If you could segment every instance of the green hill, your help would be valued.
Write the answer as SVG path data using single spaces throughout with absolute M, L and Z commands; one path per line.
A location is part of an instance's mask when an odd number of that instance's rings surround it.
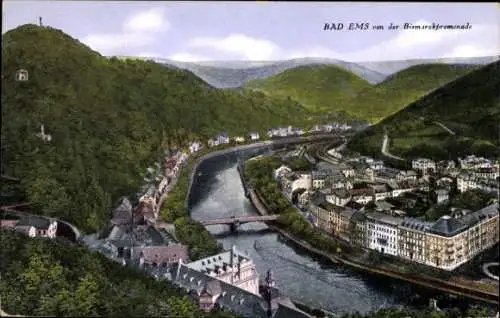
M 358 76 L 340 67 L 331 65 L 314 65 L 310 66 L 302 66 L 291 69 L 263 80 L 258 80 L 250 81 L 245 87 L 251 89 L 260 90 L 272 95 L 286 97 L 290 97 L 296 100 L 315 111 L 347 110 L 351 100 L 361 91 L 370 87 L 371 84 Z
M 85 230 L 94 230 L 102 226 L 109 218 L 112 205 L 121 196 L 135 194 L 140 187 L 145 169 L 159 159 L 167 145 L 185 146 L 188 141 L 197 138 L 207 138 L 226 130 L 231 135 L 243 135 L 252 130 L 263 131 L 270 127 L 280 125 L 300 125 L 309 115 L 308 111 L 296 102 L 285 99 L 271 98 L 257 92 L 236 92 L 212 88 L 190 72 L 168 68 L 152 62 L 111 59 L 105 58 L 59 30 L 31 25 L 23 25 L 4 34 L 2 40 L 2 172 L 21 179 L 21 184 L 29 202 L 35 203 L 43 214 L 56 216 L 69 221 Z M 14 81 L 18 69 L 27 69 L 30 79 L 26 82 Z M 45 144 L 37 135 L 42 124 L 53 140 Z
M 289 96 L 316 111 L 338 111 L 343 112 L 350 116 L 375 123 L 395 113 L 414 101 L 449 82 L 466 74 L 479 66 L 471 65 L 424 64 L 408 68 L 391 76 L 384 81 L 374 86 L 353 74 L 335 66 L 311 66 L 295 68 L 264 80 L 250 82 L 246 87 L 264 91 L 271 95 L 282 96 Z
M 460 77 L 477 68 L 479 66 L 473 65 L 424 64 L 408 68 L 397 73 L 391 76 L 381 83 L 363 91 L 356 97 L 351 106 L 350 112 L 371 122 L 376 123 L 388 116 L 392 115 L 423 96 L 453 80 Z
M 499 134 L 498 123 L 500 112 L 500 102 L 498 94 L 498 87 L 500 86 L 499 71 L 500 62 L 495 62 L 475 70 L 416 101 L 404 109 L 357 135 L 349 144 L 349 148 L 364 153 L 379 154 L 385 131 L 390 137 L 390 152 L 405 157 L 425 156 L 438 159 L 453 158 L 473 153 L 485 156 L 492 157 L 499 155 Z M 452 133 L 448 132 L 444 127 L 448 128 Z
M 0 234 L 2 245 L 0 261 L 2 272 L 0 283 L 0 297 L 2 301 L 2 310 L 8 313 L 28 316 L 61 317 L 158 317 L 163 316 L 228 318 L 237 316 L 227 312 L 202 313 L 187 297 L 187 293 L 164 280 L 158 280 L 113 261 L 98 253 L 89 251 L 86 247 L 58 239 L 32 238 L 18 232 L 1 229 Z

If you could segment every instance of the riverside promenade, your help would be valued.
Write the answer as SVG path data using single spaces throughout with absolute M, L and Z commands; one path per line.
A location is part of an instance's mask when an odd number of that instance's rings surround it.
M 424 287 L 438 290 L 445 293 L 463 297 L 496 305 L 499 305 L 498 296 L 498 288 L 489 290 L 481 289 L 474 281 L 453 279 L 447 281 L 420 274 L 416 274 L 411 276 L 403 272 L 394 269 L 390 269 L 385 266 L 376 266 L 363 263 L 353 259 L 346 254 L 331 254 L 317 249 L 309 244 L 309 243 L 295 237 L 291 234 L 273 225 L 269 225 L 271 229 L 276 231 L 291 241 L 304 248 L 314 254 L 319 255 L 331 261 L 335 264 L 341 264 L 353 267 L 359 270 L 366 271 L 374 274 L 386 276 Z M 249 198 L 260 215 L 270 215 L 265 207 L 265 203 L 261 199 L 251 188 Z

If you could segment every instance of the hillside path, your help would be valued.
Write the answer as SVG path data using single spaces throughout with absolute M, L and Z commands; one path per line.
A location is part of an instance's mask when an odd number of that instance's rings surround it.
M 438 125 L 452 135 L 455 135 L 455 132 L 454 132 L 446 126 L 443 124 L 437 121 L 434 121 L 434 123 Z
M 386 134 L 385 133 L 381 150 L 382 154 L 393 159 L 403 161 L 404 159 L 398 156 L 392 155 L 394 154 L 389 153 L 388 148 L 389 136 Z

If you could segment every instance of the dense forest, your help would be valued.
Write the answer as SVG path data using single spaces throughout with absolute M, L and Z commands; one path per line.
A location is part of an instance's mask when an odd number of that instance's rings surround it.
M 93 231 L 103 226 L 110 216 L 111 208 L 120 196 L 135 194 L 138 190 L 146 167 L 158 160 L 168 146 L 185 146 L 188 141 L 197 138 L 204 140 L 225 130 L 231 135 L 244 135 L 251 130 L 263 131 L 270 127 L 281 125 L 301 125 L 308 116 L 307 110 L 296 102 L 287 99 L 271 98 L 257 92 L 238 92 L 212 88 L 190 72 L 170 68 L 148 61 L 108 59 L 59 30 L 33 25 L 23 25 L 4 34 L 2 41 L 2 173 L 21 179 L 21 189 L 26 195 L 26 200 L 35 204 L 39 213 L 58 217 L 71 222 L 86 231 Z M 16 82 L 16 72 L 21 69 L 28 71 L 29 80 Z M 52 138 L 48 143 L 37 136 L 42 126 Z
M 2 272 L 0 283 L 0 297 L 2 301 L 2 310 L 10 314 L 18 314 L 32 316 L 55 316 L 90 317 L 102 316 L 113 317 L 148 316 L 205 317 L 237 317 L 232 313 L 221 311 L 204 314 L 199 311 L 197 305 L 189 300 L 186 293 L 165 280 L 158 281 L 133 269 L 124 267 L 96 252 L 92 252 L 83 246 L 74 244 L 62 239 L 30 238 L 23 234 L 8 230 L 0 230 L 2 246 L 0 261 Z

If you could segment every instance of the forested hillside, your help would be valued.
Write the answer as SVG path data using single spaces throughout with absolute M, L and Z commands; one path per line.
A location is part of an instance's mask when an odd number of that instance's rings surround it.
M 59 30 L 31 25 L 23 25 L 4 34 L 2 40 L 2 173 L 19 178 L 27 200 L 37 205 L 41 213 L 56 216 L 69 221 L 85 230 L 94 230 L 102 226 L 109 216 L 112 205 L 120 196 L 134 194 L 139 188 L 145 168 L 158 160 L 168 145 L 182 146 L 195 137 L 205 139 L 223 131 L 242 136 L 250 130 L 263 130 L 276 125 L 299 125 L 309 116 L 307 110 L 292 100 L 267 97 L 260 93 L 219 90 L 209 86 L 190 72 L 167 68 L 152 62 L 111 59 L 105 58 Z M 20 68 L 29 71 L 29 80 L 25 82 L 15 81 L 15 74 Z M 41 124 L 53 139 L 46 143 L 36 135 L 40 130 Z
M 440 87 L 478 67 L 477 65 L 424 64 L 411 67 L 392 75 L 379 84 L 371 85 L 359 77 L 345 70 L 335 66 L 308 66 L 295 68 L 264 80 L 248 82 L 247 87 L 264 91 L 272 96 L 289 96 L 314 110 L 344 112 L 352 117 L 375 123 L 395 113 L 430 92 Z
M 500 62 L 495 62 L 480 68 L 450 83 L 413 103 L 404 109 L 357 135 L 349 144 L 349 148 L 365 153 L 371 153 L 380 152 L 384 132 L 387 132 L 391 139 L 390 152 L 396 154 L 408 157 L 425 156 L 438 159 L 454 158 L 471 154 L 493 157 L 499 155 L 499 129 L 498 122 L 500 114 L 500 101 L 498 91 L 500 86 L 499 69 Z
M 315 111 L 346 111 L 349 113 L 349 105 L 354 97 L 360 92 L 372 86 L 369 82 L 344 69 L 339 66 L 327 65 L 314 65 L 310 66 L 300 66 L 263 80 L 250 81 L 245 87 L 257 90 L 261 90 L 272 96 L 291 97 Z
M 428 93 L 466 74 L 479 66 L 475 65 L 423 64 L 406 69 L 390 76 L 385 81 L 365 90 L 356 96 L 351 107 L 350 111 L 358 116 L 371 122 L 376 123 L 397 112 Z
M 43 238 L 30 238 L 22 233 L 1 229 L 0 234 L 2 244 L 0 262 L 2 273 L 0 284 L 1 309 L 10 314 L 17 314 L 29 316 L 108 317 L 151 317 L 168 316 L 197 318 L 202 317 L 236 317 L 236 315 L 227 312 L 201 313 L 195 304 L 189 301 L 185 292 L 166 281 L 159 281 L 109 260 L 97 252 L 91 252 L 86 248 L 61 239 L 51 240 Z

